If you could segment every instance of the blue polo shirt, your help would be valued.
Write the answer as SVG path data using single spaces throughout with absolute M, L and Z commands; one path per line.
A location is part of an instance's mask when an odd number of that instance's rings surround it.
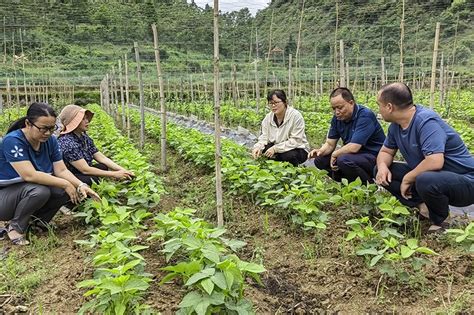
M 20 128 L 7 134 L 0 142 L 0 187 L 5 186 L 24 181 L 11 165 L 10 163 L 23 161 L 30 161 L 36 170 L 44 173 L 53 174 L 53 163 L 62 160 L 62 158 L 57 141 L 56 137 L 52 136 L 45 142 L 40 144 L 40 150 L 35 152 Z
M 393 123 L 389 127 L 387 139 L 385 141 L 384 146 L 391 149 L 399 149 L 402 155 L 410 168 L 414 169 L 426 156 L 437 153 L 444 153 L 444 164 L 442 170 L 449 171 L 460 174 L 464 174 L 474 180 L 474 158 L 469 152 L 466 146 L 456 131 L 445 122 L 433 111 L 420 105 L 416 105 L 416 111 L 407 129 L 402 129 L 400 125 Z
M 338 120 L 335 116 L 333 116 L 328 134 L 328 139 L 342 139 L 344 145 L 351 143 L 359 144 L 362 146 L 359 152 L 362 153 L 370 153 L 376 156 L 384 143 L 385 137 L 383 130 L 374 113 L 369 109 L 361 105 L 355 104 L 352 116 L 349 121 Z

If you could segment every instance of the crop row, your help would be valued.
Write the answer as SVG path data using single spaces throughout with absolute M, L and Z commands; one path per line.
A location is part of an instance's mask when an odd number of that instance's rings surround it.
M 418 267 L 418 256 L 413 254 L 435 254 L 425 247 L 418 248 L 418 240 L 414 237 L 419 234 L 413 214 L 393 197 L 386 194 L 376 193 L 376 185 L 364 186 L 359 179 L 350 183 L 344 180 L 341 184 L 327 178 L 326 172 L 308 168 L 296 168 L 284 163 L 267 160 L 254 161 L 249 155 L 246 149 L 231 141 L 224 139 L 222 147 L 222 172 L 230 191 L 250 196 L 258 204 L 274 209 L 290 218 L 291 222 L 305 230 L 318 229 L 325 229 L 329 223 L 329 209 L 336 215 L 346 214 L 351 215 L 355 212 L 358 218 L 346 221 L 349 230 L 346 239 L 356 244 L 355 253 L 366 258 L 369 265 L 373 266 L 382 260 L 385 266 L 397 266 L 399 262 L 408 260 L 413 261 L 412 266 Z M 212 137 L 192 129 L 184 128 L 168 123 L 168 143 L 185 158 L 200 166 L 212 169 L 214 164 L 214 146 Z M 159 118 L 152 115 L 146 115 L 147 131 L 159 140 L 160 130 Z M 138 112 L 133 112 L 131 116 L 134 123 L 139 123 Z M 406 253 L 406 248 L 413 249 L 410 255 Z

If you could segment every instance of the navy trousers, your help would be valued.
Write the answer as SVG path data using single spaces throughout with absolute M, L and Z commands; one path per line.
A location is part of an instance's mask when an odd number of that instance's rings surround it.
M 449 205 L 460 207 L 468 206 L 474 203 L 474 179 L 471 179 L 464 175 L 446 171 L 427 171 L 417 176 L 415 183 L 411 188 L 412 196 L 410 199 L 406 199 L 401 196 L 400 188 L 403 177 L 412 170 L 406 163 L 395 162 L 391 165 L 390 170 L 392 174 L 392 180 L 390 184 L 384 187 L 403 204 L 409 207 L 414 207 L 424 202 L 428 208 L 431 221 L 437 225 L 441 224 L 449 215 Z M 375 175 L 377 172 L 377 168 L 375 168 Z
M 343 154 L 336 159 L 337 171 L 332 170 L 330 166 L 330 155 L 316 157 L 314 160 L 315 166 L 319 169 L 326 170 L 333 179 L 340 182 L 342 178 L 346 178 L 349 182 L 354 181 L 358 176 L 362 181 L 364 183 L 373 183 L 372 173 L 376 163 L 376 156 L 369 153 L 356 153 L 354 154 Z

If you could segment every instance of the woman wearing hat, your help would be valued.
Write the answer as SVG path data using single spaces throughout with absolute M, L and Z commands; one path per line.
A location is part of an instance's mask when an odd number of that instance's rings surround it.
M 7 235 L 15 245 L 26 245 L 30 243 L 24 238 L 32 218 L 37 227 L 44 229 L 62 205 L 68 202 L 77 203 L 88 195 L 94 198 L 100 198 L 97 194 L 72 174 L 66 167 L 62 159 L 56 138 L 51 136 L 57 128 L 55 111 L 47 104 L 43 103 L 34 103 L 28 108 L 26 116 L 13 123 L 0 143 L 0 221 L 9 221 L 7 228 L 0 228 L 0 239 Z
M 108 177 L 120 180 L 130 179 L 134 176 L 133 172 L 125 169 L 111 160 L 98 150 L 94 144 L 93 140 L 87 135 L 88 126 L 94 115 L 92 112 L 77 105 L 66 105 L 60 113 L 59 118 L 63 126 L 60 137 L 58 139 L 59 145 L 66 165 L 73 174 L 84 182 L 90 185 L 94 182 L 98 182 L 98 177 Z

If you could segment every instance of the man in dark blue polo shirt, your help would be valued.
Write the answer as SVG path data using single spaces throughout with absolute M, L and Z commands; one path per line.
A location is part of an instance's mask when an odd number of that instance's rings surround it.
M 309 153 L 308 158 L 314 157 L 314 163 L 317 168 L 327 170 L 333 179 L 339 181 L 344 177 L 349 181 L 353 181 L 358 177 L 365 183 L 372 182 L 373 167 L 375 167 L 377 155 L 385 139 L 383 130 L 374 113 L 369 109 L 356 103 L 350 90 L 346 88 L 341 87 L 335 89 L 330 95 L 330 101 L 334 114 L 328 134 L 326 142 L 318 149 L 314 149 Z M 336 144 L 341 137 L 344 146 L 336 149 Z
M 420 105 L 414 105 L 410 89 L 404 83 L 392 83 L 382 87 L 378 93 L 377 100 L 380 112 L 385 121 L 391 122 L 387 137 L 377 159 L 376 182 L 382 185 L 404 204 L 411 207 L 427 208 L 429 217 L 433 224 L 427 231 L 431 232 L 442 231 L 449 213 L 449 205 L 462 207 L 474 204 L 474 159 L 456 131 L 444 122 L 435 112 Z M 393 163 L 394 156 L 398 149 L 407 163 Z

